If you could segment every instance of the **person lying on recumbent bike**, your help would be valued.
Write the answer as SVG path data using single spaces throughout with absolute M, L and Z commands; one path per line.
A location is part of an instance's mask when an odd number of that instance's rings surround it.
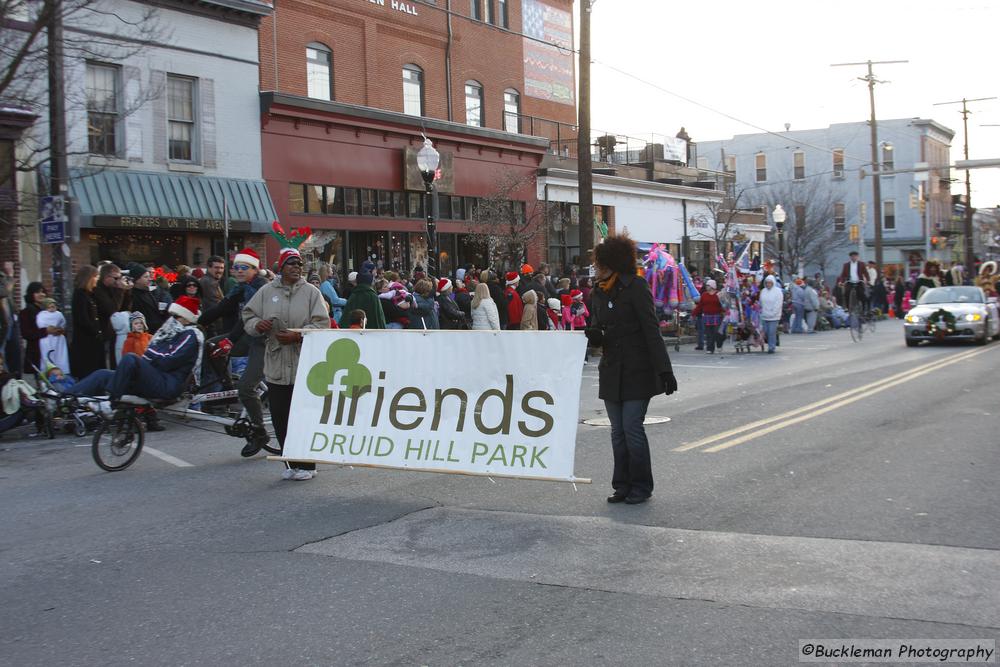
M 192 371 L 198 377 L 204 337 L 196 325 L 200 310 L 200 300 L 194 297 L 182 296 L 169 306 L 168 311 L 172 316 L 158 330 L 143 355 L 125 354 L 114 371 L 103 369 L 95 371 L 76 383 L 68 392 L 78 396 L 109 396 L 113 402 L 128 394 L 151 400 L 172 400 L 182 395 Z M 144 414 L 149 430 L 163 430 L 154 410 L 148 409 Z

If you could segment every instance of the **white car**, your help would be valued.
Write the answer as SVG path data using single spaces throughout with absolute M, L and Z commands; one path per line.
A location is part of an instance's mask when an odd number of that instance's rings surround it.
M 1000 338 L 1000 315 L 996 301 L 987 299 L 981 288 L 972 286 L 953 286 L 928 289 L 920 298 L 916 306 L 910 309 L 904 319 L 904 331 L 905 341 L 908 346 L 917 346 L 920 341 L 971 340 L 979 344 L 986 344 L 990 338 Z

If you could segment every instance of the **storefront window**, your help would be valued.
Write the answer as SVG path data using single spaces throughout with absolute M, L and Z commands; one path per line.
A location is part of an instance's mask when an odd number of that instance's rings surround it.
M 377 212 L 380 217 L 391 217 L 394 215 L 392 198 L 393 193 L 389 191 L 378 191 L 377 195 L 378 199 L 378 210 Z
M 410 269 L 411 271 L 418 267 L 425 271 L 427 270 L 428 249 L 426 236 L 422 233 L 410 233 Z
M 438 249 L 439 253 L 438 270 L 440 276 L 453 275 L 455 269 L 454 260 L 454 255 L 455 235 L 450 233 L 443 233 L 438 235 Z
M 367 189 L 362 189 L 360 192 L 361 200 L 360 211 L 360 215 L 365 216 L 378 216 L 377 192 L 375 190 Z
M 344 207 L 344 214 L 355 216 L 359 215 L 358 190 L 353 188 L 344 188 L 343 190 L 345 204 Z
M 405 193 L 397 192 L 393 192 L 392 195 L 393 213 L 394 217 L 398 217 L 402 218 L 406 217 L 406 197 Z
M 437 218 L 443 220 L 451 220 L 451 197 L 447 195 L 436 195 L 437 203 Z
M 305 204 L 304 185 L 297 183 L 289 183 L 289 209 L 291 213 L 306 213 Z
M 455 196 L 451 198 L 451 218 L 454 220 L 462 220 L 466 219 L 463 214 L 463 198 L 461 197 Z
M 110 231 L 92 233 L 90 237 L 98 242 L 91 249 L 91 263 L 95 264 L 103 260 L 109 260 L 124 267 L 128 262 L 152 263 L 158 266 L 165 265 L 173 267 L 187 262 L 185 236 L 180 234 L 140 233 Z
M 306 212 L 320 214 L 325 212 L 323 186 L 319 185 L 309 185 L 305 187 L 306 201 Z
M 345 189 L 328 187 L 327 190 L 327 197 L 333 199 L 333 204 L 332 209 L 327 208 L 330 213 L 344 215 L 346 207 L 345 196 Z
M 424 197 L 423 193 L 417 193 L 411 192 L 406 194 L 408 195 L 408 217 L 413 218 L 424 218 Z
M 409 248 L 408 239 L 408 233 L 404 232 L 394 232 L 390 234 L 390 248 L 389 267 L 393 270 L 402 273 L 408 272 L 409 266 L 407 252 Z

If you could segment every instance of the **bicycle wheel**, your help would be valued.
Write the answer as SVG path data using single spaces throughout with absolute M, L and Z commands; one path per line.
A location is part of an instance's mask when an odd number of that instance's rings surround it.
M 876 323 L 877 321 L 873 314 L 868 319 L 866 323 L 867 333 L 874 334 L 876 330 Z
M 849 300 L 849 329 L 853 342 L 861 342 L 864 330 L 864 323 L 861 316 L 861 305 L 858 300 L 854 291 L 852 289 Z
M 128 467 L 138 458 L 144 443 L 144 428 L 135 410 L 126 409 L 117 411 L 110 417 L 103 420 L 95 433 L 92 444 L 92 456 L 98 466 L 107 471 L 120 471 Z

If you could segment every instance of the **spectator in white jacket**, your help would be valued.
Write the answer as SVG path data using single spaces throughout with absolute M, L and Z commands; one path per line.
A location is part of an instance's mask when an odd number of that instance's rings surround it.
M 472 326 L 472 330 L 500 330 L 500 320 L 499 315 L 495 301 L 491 297 L 487 283 L 482 282 L 477 285 L 471 304 Z
M 761 310 L 761 321 L 763 332 L 768 344 L 768 353 L 774 353 L 776 346 L 777 330 L 781 318 L 784 299 L 783 292 L 775 286 L 775 279 L 771 276 L 766 276 L 764 283 L 764 289 L 760 291 L 759 299 Z

